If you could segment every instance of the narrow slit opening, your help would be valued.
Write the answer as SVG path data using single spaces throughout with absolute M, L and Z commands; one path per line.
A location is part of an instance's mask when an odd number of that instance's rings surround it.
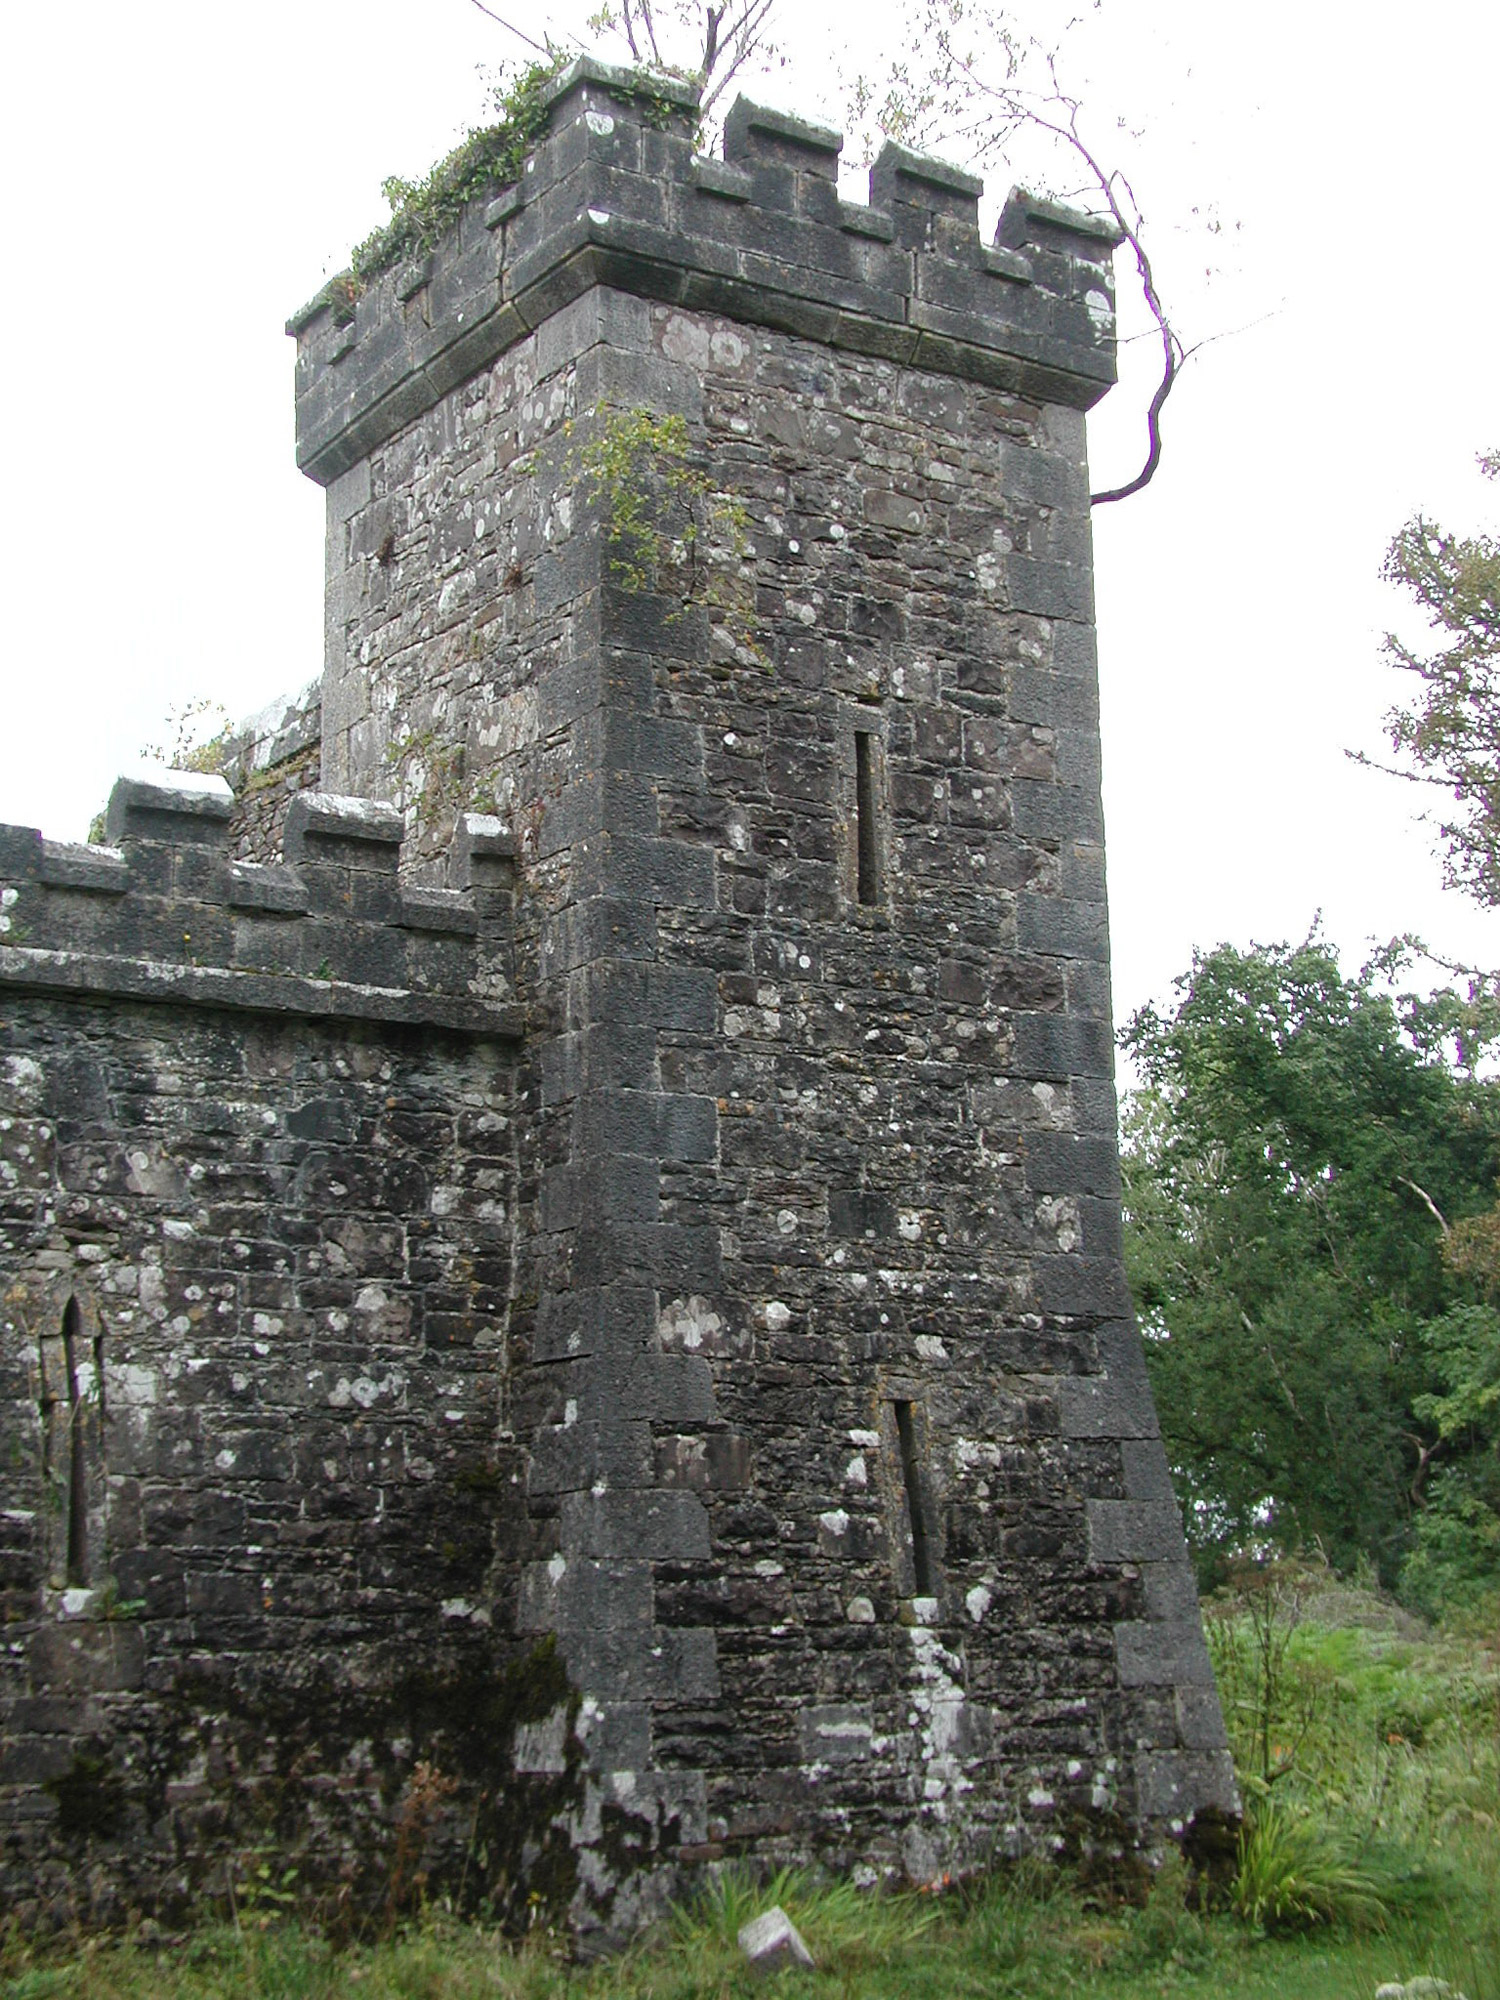
M 872 732 L 856 731 L 854 737 L 856 765 L 857 899 L 861 905 L 875 905 L 879 895 L 879 846 L 877 817 L 875 737 Z
M 913 1405 L 908 1401 L 896 1401 L 894 1406 L 913 1559 L 915 1595 L 923 1597 L 936 1595 L 928 1524 L 924 1508 L 913 1417 Z
M 70 1297 L 64 1310 L 62 1330 L 65 1383 L 68 1411 L 68 1489 L 65 1564 L 67 1584 L 77 1588 L 87 1583 L 88 1558 L 87 1537 L 87 1463 L 84 1407 L 78 1377 L 78 1349 L 82 1329 L 77 1299 Z

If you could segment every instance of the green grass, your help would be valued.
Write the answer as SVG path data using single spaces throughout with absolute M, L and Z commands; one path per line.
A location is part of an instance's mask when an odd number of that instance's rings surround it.
M 1381 1982 L 1427 1974 L 1448 1978 L 1472 2000 L 1500 2000 L 1500 1930 L 1477 1885 L 1437 1922 L 1398 1922 L 1381 1934 L 1326 1929 L 1287 1939 L 1264 1939 L 1227 1915 L 1201 1919 L 1181 1906 L 1107 1912 L 1090 1909 L 1064 1884 L 1044 1898 L 1026 1884 L 998 1884 L 935 1907 L 900 1898 L 869 1902 L 839 1888 L 824 1894 L 804 1885 L 787 1898 L 819 1963 L 816 1973 L 782 1975 L 771 1990 L 790 1999 L 906 2000 L 1065 1993 L 1121 2000 L 1168 1995 L 1195 2000 L 1230 1994 L 1249 2000 L 1368 2000 Z M 596 2000 L 743 2000 L 766 1989 L 751 1978 L 736 1955 L 726 1913 L 677 1923 L 621 1958 L 593 1968 L 568 1967 L 550 1940 L 515 1949 L 478 1927 L 449 1926 L 436 1917 L 395 1942 L 336 1950 L 290 1925 L 251 1930 L 209 1929 L 166 1949 L 113 1944 L 18 1968 L 0 1986 L 6 2000 L 77 1996 L 82 2000 L 336 2000 Z
M 1384 1980 L 1427 1974 L 1448 1978 L 1472 2000 L 1500 2000 L 1500 1927 L 1479 1881 L 1436 1920 L 1398 1921 L 1381 1934 L 1325 1929 L 1286 1939 L 1266 1939 L 1227 1915 L 1204 1919 L 1160 1896 L 1143 1911 L 1090 1910 L 1065 1883 L 1044 1897 L 1025 1881 L 995 1884 L 937 1905 L 903 1897 L 869 1901 L 842 1887 L 824 1893 L 804 1884 L 780 1891 L 819 1961 L 816 1973 L 781 1975 L 773 1990 L 782 1995 L 893 2000 L 1070 1993 L 1118 2000 L 1233 1995 L 1249 2000 L 1367 2000 Z M 516 1949 L 481 1929 L 432 1919 L 394 1942 L 338 1950 L 290 1925 L 248 1930 L 210 1929 L 165 1949 L 116 1943 L 15 1967 L 0 1989 L 7 2000 L 70 1996 L 86 2000 L 340 2000 L 581 2000 L 738 2000 L 760 1990 L 735 1953 L 729 1918 L 761 1901 L 738 1890 L 719 1908 L 677 1922 L 606 1966 L 569 1967 L 549 1939 Z
M 1340 1589 L 1324 1573 L 1280 1571 L 1214 1608 L 1209 1632 L 1250 1812 L 1229 1906 L 1203 1916 L 1180 1861 L 1164 1868 L 1144 1909 L 1103 1907 L 1063 1872 L 1032 1863 L 941 1896 L 878 1896 L 790 1871 L 763 1882 L 730 1870 L 623 1956 L 597 1967 L 570 1966 L 558 1938 L 539 1933 L 521 1946 L 433 1911 L 394 1940 L 338 1948 L 279 1913 L 242 1912 L 242 1928 L 211 1925 L 175 1941 L 82 1940 L 45 1949 L 0 1936 L 0 2000 L 414 2000 L 736 2000 L 770 1990 L 787 2000 L 966 2000 L 1060 1994 L 1123 2000 L 1371 2000 L 1378 1984 L 1428 1975 L 1448 1980 L 1470 2000 L 1500 2000 L 1500 1668 L 1483 1639 L 1433 1636 L 1367 1594 Z M 746 1972 L 734 1941 L 741 1924 L 775 1902 L 791 1914 L 817 1959 L 816 1972 L 782 1974 L 768 1990 Z

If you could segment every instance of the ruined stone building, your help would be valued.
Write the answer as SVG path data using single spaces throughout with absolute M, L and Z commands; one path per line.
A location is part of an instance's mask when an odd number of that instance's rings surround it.
M 30 1918 L 179 1909 L 273 1854 L 333 1905 L 388 1897 L 398 1839 L 433 1887 L 507 1913 L 534 1895 L 607 1934 L 719 1857 L 821 1858 L 864 1879 L 927 1878 L 1025 1848 L 1179 1836 L 1235 1799 L 1197 1603 L 1122 1274 L 1083 418 L 1114 377 L 1110 234 L 1089 219 L 1016 192 L 984 244 L 973 179 L 887 146 L 863 205 L 839 198 L 837 134 L 740 102 L 719 160 L 695 156 L 693 93 L 580 62 L 552 86 L 549 127 L 517 184 L 472 202 L 445 241 L 351 297 L 326 293 L 294 321 L 299 461 L 327 491 L 327 650 L 320 702 L 246 751 L 238 801 L 221 778 L 121 781 L 98 847 L 0 829 L 0 1537 L 0 1902 Z

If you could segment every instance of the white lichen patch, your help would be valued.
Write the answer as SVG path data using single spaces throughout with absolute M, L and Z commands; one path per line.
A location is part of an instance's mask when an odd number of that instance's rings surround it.
M 958 1750 L 962 1737 L 966 1700 L 961 1681 L 962 1663 L 924 1623 L 907 1628 L 913 1651 L 917 1683 L 911 1698 L 924 1772 L 923 1793 L 938 1818 L 944 1818 L 951 1803 L 973 1786 Z
M 1070 1197 L 1043 1197 L 1036 1203 L 1036 1220 L 1039 1228 L 1054 1237 L 1058 1251 L 1066 1254 L 1078 1248 L 1083 1240 L 1076 1200 Z
M 380 1402 L 398 1400 L 405 1390 L 405 1376 L 399 1371 L 393 1370 L 379 1380 L 369 1375 L 359 1375 L 352 1379 L 341 1375 L 327 1396 L 328 1404 L 336 1408 L 346 1408 L 352 1405 L 368 1410 Z
M 697 1352 L 704 1349 L 714 1350 L 724 1329 L 723 1319 L 702 1296 L 692 1295 L 674 1300 L 662 1308 L 658 1317 L 658 1335 L 664 1348 Z
M 117 1409 L 149 1409 L 159 1401 L 160 1383 L 157 1370 L 120 1360 L 108 1367 L 108 1392 L 111 1405 Z
M 696 317 L 674 312 L 667 319 L 661 338 L 661 350 L 667 358 L 701 372 L 712 366 L 720 370 L 734 370 L 741 366 L 748 351 L 747 344 L 739 333 L 728 325 L 707 323 Z
M 962 1473 L 980 1468 L 997 1469 L 1000 1462 L 1000 1448 L 993 1440 L 980 1440 L 961 1437 L 955 1440 L 953 1447 L 953 1457 L 956 1468 Z

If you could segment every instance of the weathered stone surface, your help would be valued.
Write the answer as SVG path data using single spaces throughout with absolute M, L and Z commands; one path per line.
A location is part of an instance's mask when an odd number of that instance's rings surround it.
M 779 1906 L 774 1907 L 748 1922 L 738 1932 L 737 1941 L 753 1972 L 760 1977 L 767 1977 L 790 1967 L 814 1968 L 816 1962 L 794 1924 Z
M 838 200 L 835 183 L 840 134 L 740 101 L 727 116 L 724 163 L 694 158 L 691 108 L 585 57 L 551 86 L 551 129 L 519 186 L 493 199 L 478 197 L 460 227 L 416 266 L 402 265 L 359 298 L 351 321 L 340 326 L 329 301 L 315 300 L 288 324 L 298 341 L 298 462 L 324 485 L 347 477 L 423 412 L 601 286 L 965 378 L 1036 399 L 1088 408 L 1114 381 L 1112 231 L 1067 209 L 1014 194 L 1002 215 L 999 248 L 982 246 L 977 227 L 977 179 L 890 145 L 872 170 L 869 208 Z
M 584 65 L 559 84 L 552 131 L 517 189 L 472 206 L 448 241 L 362 298 L 348 329 L 319 309 L 298 320 L 302 456 L 328 488 L 328 612 L 319 781 L 288 783 L 268 817 L 122 794 L 118 849 L 66 849 L 2 828 L 0 1235 L 8 1282 L 0 1393 L 16 1448 L 0 1512 L 0 1587 L 16 1643 L 0 1662 L 0 1887 L 33 1918 L 93 1884 L 105 1907 L 170 1907 L 221 1872 L 264 1822 L 315 1877 L 375 1894 L 401 1824 L 429 1826 L 428 1878 L 468 1897 L 541 1895 L 615 1936 L 696 1864 L 745 1852 L 926 1879 L 1103 1813 L 1152 1840 L 1235 1798 L 1194 1593 L 1121 1268 L 1082 419 L 1113 372 L 1106 235 L 1019 195 L 985 251 L 968 177 L 897 151 L 882 159 L 875 212 L 838 201 L 835 135 L 748 105 L 731 116 L 728 163 L 694 163 L 682 93 L 645 119 L 635 84 Z M 641 589 L 622 582 L 587 458 L 616 414 L 680 419 L 693 466 L 739 511 L 744 547 L 664 542 Z M 57 1413 L 76 1391 L 87 1453 L 76 1488 Z M 307 703 L 274 731 L 306 757 Z

